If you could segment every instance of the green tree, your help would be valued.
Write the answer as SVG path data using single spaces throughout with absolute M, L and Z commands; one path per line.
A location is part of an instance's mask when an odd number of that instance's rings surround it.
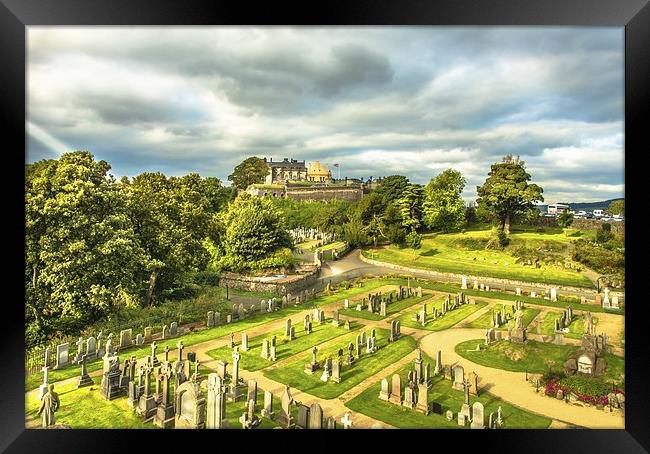
M 382 196 L 388 202 L 393 202 L 402 197 L 402 194 L 409 184 L 409 180 L 405 176 L 399 175 L 392 175 L 382 179 L 381 185 L 374 192 Z
M 26 246 L 25 266 L 26 290 L 26 318 L 28 342 L 36 342 L 55 331 L 69 332 L 108 313 L 116 305 L 137 304 L 147 258 L 140 244 L 128 215 L 123 197 L 109 172 L 110 166 L 106 161 L 96 161 L 87 150 L 63 154 L 58 160 L 43 161 L 26 165 L 26 192 L 25 196 Z
M 606 210 L 607 214 L 614 215 L 619 215 L 624 216 L 625 212 L 625 200 L 623 199 L 619 199 L 611 202 Z
M 256 157 L 249 157 L 234 168 L 233 173 L 228 176 L 228 180 L 232 182 L 233 186 L 239 189 L 245 189 L 252 184 L 259 183 L 263 183 L 270 170 L 263 159 Z
M 267 197 L 260 198 L 251 196 L 244 192 L 236 198 L 221 216 L 221 223 L 225 225 L 224 254 L 220 262 L 221 266 L 225 269 L 236 271 L 255 268 L 255 262 L 271 258 L 278 253 L 282 256 L 274 257 L 282 260 L 266 262 L 270 267 L 289 265 L 286 261 L 282 262 L 286 257 L 284 249 L 292 247 L 292 242 L 283 222 L 282 211 Z
M 460 229 L 465 223 L 465 204 L 461 196 L 463 190 L 466 182 L 461 173 L 452 169 L 447 169 L 437 176 L 431 179 L 429 183 L 425 188 L 425 196 L 423 204 L 423 222 L 428 228 L 440 230 L 444 232 L 448 232 Z
M 573 222 L 574 218 L 574 215 L 567 210 L 565 210 L 558 216 L 557 223 L 560 227 L 564 228 L 568 228 Z
M 528 184 L 532 176 L 526 172 L 524 162 L 509 155 L 504 158 L 503 162 L 493 164 L 484 185 L 477 187 L 478 198 L 477 203 L 493 213 L 506 234 L 510 233 L 510 225 L 512 217 L 516 214 L 532 207 L 535 202 L 543 201 L 542 193 L 543 189 L 536 184 Z
M 206 238 L 214 244 L 219 244 L 223 230 L 213 210 L 216 201 L 209 198 L 209 188 L 214 189 L 214 180 L 207 183 L 197 174 L 168 178 L 161 173 L 142 173 L 131 180 L 123 178 L 121 183 L 129 214 L 135 228 L 136 233 L 149 258 L 147 265 L 148 279 L 143 299 L 145 305 L 150 305 L 161 298 L 164 292 L 174 288 L 183 274 L 189 271 L 198 271 L 206 268 L 210 260 L 210 254 L 205 242 Z
M 370 239 L 366 233 L 366 229 L 362 222 L 358 218 L 354 218 L 350 220 L 350 221 L 343 225 L 343 238 L 350 246 L 352 248 L 362 247 L 370 244 Z
M 424 195 L 424 190 L 422 186 L 417 184 L 409 184 L 404 190 L 401 197 L 396 202 L 402 221 L 402 225 L 410 232 L 416 231 L 421 227 Z

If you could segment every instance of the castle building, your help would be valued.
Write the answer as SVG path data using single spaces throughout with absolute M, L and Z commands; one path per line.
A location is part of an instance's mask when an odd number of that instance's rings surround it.
M 332 181 L 332 177 L 331 170 L 327 166 L 323 165 L 318 161 L 309 164 L 307 171 L 307 180 L 313 182 L 326 182 L 328 183 Z
M 285 183 L 288 181 L 302 181 L 307 180 L 307 169 L 305 165 L 305 161 L 300 161 L 293 159 L 284 158 L 284 161 L 273 161 L 271 157 L 268 161 L 265 157 L 264 160 L 269 168 L 269 172 L 265 179 L 265 184 L 272 184 Z

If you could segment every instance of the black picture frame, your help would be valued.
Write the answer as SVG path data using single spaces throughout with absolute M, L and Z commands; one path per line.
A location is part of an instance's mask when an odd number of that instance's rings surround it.
M 15 297 L 4 297 L 2 357 L 3 373 L 0 377 L 0 405 L 2 417 L 0 424 L 0 450 L 7 452 L 115 452 L 120 449 L 170 450 L 174 441 L 187 450 L 203 450 L 196 437 L 208 440 L 207 450 L 236 449 L 243 444 L 239 435 L 215 435 L 210 431 L 197 431 L 189 435 L 182 431 L 65 430 L 24 430 L 24 336 L 20 302 L 24 292 L 21 265 L 25 252 L 17 238 L 24 237 L 24 162 L 16 151 L 25 145 L 25 52 L 26 26 L 37 25 L 426 25 L 616 26 L 625 28 L 625 189 L 628 195 L 626 215 L 628 250 L 626 256 L 626 300 L 632 302 L 626 308 L 626 430 L 468 431 L 460 439 L 457 432 L 440 430 L 433 434 L 395 434 L 390 431 L 330 431 L 325 442 L 335 449 L 369 449 L 353 441 L 343 447 L 334 438 L 360 436 L 381 444 L 393 442 L 403 449 L 456 450 L 450 443 L 460 443 L 464 452 L 469 441 L 482 451 L 518 452 L 646 452 L 650 450 L 647 367 L 649 342 L 645 325 L 640 273 L 645 271 L 641 246 L 646 244 L 640 235 L 644 176 L 643 154 L 649 151 L 647 136 L 650 99 L 650 6 L 646 0 L 540 0 L 524 2 L 520 0 L 453 0 L 430 2 L 420 0 L 382 1 L 331 1 L 314 4 L 284 5 L 273 2 L 253 5 L 247 3 L 203 2 L 195 0 L 0 0 L 0 110 L 4 131 L 5 157 L 12 157 L 11 164 L 5 168 L 5 181 L 12 176 L 11 196 L 5 197 L 6 218 L 16 238 L 5 236 L 5 245 L 16 246 L 15 255 L 5 258 L 5 289 L 15 290 Z M 296 437 L 296 431 L 291 431 L 292 448 L 278 440 L 267 439 L 286 436 L 286 431 L 249 431 L 245 440 L 264 438 L 263 443 L 277 443 L 279 449 L 312 449 L 313 435 Z M 6 311 L 16 309 L 11 318 Z M 236 446 L 225 448 L 234 441 Z

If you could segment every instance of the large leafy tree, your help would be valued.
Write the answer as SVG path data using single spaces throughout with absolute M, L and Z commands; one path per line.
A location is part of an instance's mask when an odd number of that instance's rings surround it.
M 477 203 L 479 207 L 483 207 L 494 214 L 499 221 L 504 232 L 509 234 L 511 220 L 514 215 L 532 208 L 534 203 L 544 200 L 542 196 L 543 189 L 536 184 L 529 183 L 531 175 L 527 173 L 523 161 L 509 155 L 503 158 L 503 162 L 493 164 L 486 180 L 483 185 L 477 187 L 478 198 Z
M 415 232 L 420 228 L 422 221 L 424 194 L 424 190 L 422 186 L 417 184 L 408 184 L 402 193 L 401 197 L 396 201 L 396 205 L 399 211 L 403 227 L 411 232 Z
M 246 189 L 249 185 L 257 183 L 263 183 L 265 178 L 269 174 L 269 169 L 266 163 L 263 159 L 256 157 L 249 157 L 235 167 L 232 174 L 228 176 L 228 180 L 232 182 L 233 186 L 239 189 Z
M 214 212 L 215 199 L 209 198 L 210 188 L 214 189 L 214 182 L 206 182 L 197 174 L 168 178 L 161 173 L 143 173 L 130 180 L 122 178 L 121 186 L 136 233 L 146 251 L 149 258 L 147 263 L 148 281 L 144 295 L 144 305 L 150 305 L 161 296 L 162 292 L 173 287 L 181 275 L 186 272 L 204 269 L 210 261 L 210 254 L 205 243 L 206 238 L 214 244 L 219 244 L 221 229 Z
M 382 179 L 381 185 L 374 192 L 384 197 L 387 202 L 393 202 L 401 198 L 404 191 L 410 183 L 407 177 L 400 175 L 392 175 Z
M 224 258 L 222 262 L 226 268 L 238 270 L 240 263 L 243 269 L 252 262 L 264 260 L 269 258 L 282 249 L 292 247 L 292 242 L 283 222 L 282 212 L 270 199 L 254 197 L 244 192 L 232 202 L 221 216 L 222 222 L 225 226 L 224 249 Z
M 58 160 L 41 161 L 26 166 L 25 214 L 26 218 L 26 318 L 28 341 L 35 341 L 55 331 L 72 330 L 109 312 L 115 305 L 136 303 L 147 259 L 128 215 L 123 197 L 109 172 L 110 166 L 104 161 L 96 161 L 88 151 L 64 153 Z
M 461 173 L 452 169 L 447 169 L 437 176 L 431 179 L 429 183 L 425 188 L 425 197 L 423 205 L 423 222 L 428 228 L 437 229 L 445 232 L 449 232 L 461 228 L 465 222 L 465 204 L 461 196 L 463 190 L 466 182 Z

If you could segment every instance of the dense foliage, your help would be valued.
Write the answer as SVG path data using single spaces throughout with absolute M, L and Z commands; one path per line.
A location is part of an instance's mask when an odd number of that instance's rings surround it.
M 499 221 L 503 230 L 506 234 L 510 233 L 510 226 L 513 215 L 532 208 L 534 203 L 543 200 L 542 194 L 543 190 L 540 186 L 528 183 L 532 176 L 526 172 L 524 162 L 507 155 L 501 163 L 493 164 L 486 180 L 483 185 L 477 187 L 478 198 L 476 203 L 491 212 Z
M 465 223 L 466 210 L 464 200 L 460 197 L 466 183 L 466 181 L 459 171 L 448 169 L 443 172 L 431 180 L 425 188 L 425 198 L 423 204 L 423 222 L 428 228 L 447 232 L 454 231 L 460 229 Z
M 257 183 L 263 183 L 265 178 L 269 174 L 269 169 L 266 163 L 263 159 L 256 157 L 249 157 L 234 168 L 233 173 L 228 176 L 228 180 L 231 181 L 234 187 L 240 189 L 246 189 L 249 185 Z

